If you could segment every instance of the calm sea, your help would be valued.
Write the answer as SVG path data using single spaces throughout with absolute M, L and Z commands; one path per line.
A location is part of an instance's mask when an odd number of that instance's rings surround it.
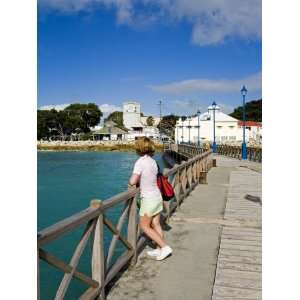
M 133 165 L 138 157 L 132 152 L 38 152 L 38 230 L 42 229 L 58 221 L 82 210 L 88 207 L 91 199 L 106 199 L 114 195 L 127 189 L 127 181 L 132 171 Z M 79 229 L 64 236 L 42 249 L 50 252 L 66 262 L 69 262 L 74 252 L 76 246 L 82 234 L 84 227 L 80 227 Z M 63 273 L 50 266 L 46 263 L 41 261 L 40 266 L 40 270 L 41 300 L 47 300 L 54 299 L 56 291 L 63 276 Z M 80 294 L 88 287 L 76 279 L 72 279 L 69 289 L 66 295 L 65 299 L 70 300 L 77 299 Z M 80 260 L 78 270 L 90 275 L 91 247 L 89 242 Z M 113 223 L 117 222 L 122 206 L 122 205 L 108 211 L 108 217 Z M 124 251 L 124 248 L 119 241 L 113 260 Z M 106 252 L 112 235 L 105 229 L 105 238 Z M 162 168 L 165 167 L 159 153 L 154 156 Z M 124 224 L 124 234 L 126 234 L 126 224 Z

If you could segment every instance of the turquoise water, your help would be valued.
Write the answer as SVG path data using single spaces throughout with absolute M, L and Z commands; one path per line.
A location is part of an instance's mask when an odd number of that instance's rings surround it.
M 88 207 L 90 200 L 95 198 L 104 200 L 114 195 L 127 189 L 128 178 L 132 171 L 133 165 L 138 157 L 132 152 L 38 152 L 38 230 L 42 229 L 58 221 L 82 210 Z M 84 229 L 84 225 L 77 230 L 65 235 L 49 245 L 42 248 L 68 263 L 74 252 L 76 246 Z M 54 299 L 56 291 L 64 274 L 41 260 L 40 265 L 40 270 L 41 300 L 47 300 Z M 73 278 L 65 298 L 65 299 L 70 300 L 76 299 L 88 287 L 75 279 Z M 90 276 L 91 246 L 92 245 L 88 244 L 80 260 L 78 270 Z M 117 222 L 122 206 L 122 204 L 108 211 L 107 216 L 113 223 Z M 111 238 L 111 233 L 105 230 L 105 239 L 106 251 Z M 114 259 L 124 251 L 124 247 L 119 243 L 117 247 Z M 162 168 L 165 167 L 159 153 L 154 157 Z M 123 233 L 126 234 L 126 225 L 125 223 Z

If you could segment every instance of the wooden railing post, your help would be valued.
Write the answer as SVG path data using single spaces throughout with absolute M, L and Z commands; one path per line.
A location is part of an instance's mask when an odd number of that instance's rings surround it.
M 216 163 L 216 158 L 213 158 L 212 161 L 212 167 L 216 167 L 217 166 Z
M 138 194 L 136 194 L 131 201 L 129 205 L 128 222 L 128 233 L 127 231 L 128 238 L 128 242 L 132 245 L 134 253 L 134 254 L 131 261 L 131 265 L 135 265 L 137 261 L 137 229 L 138 231 L 137 224 L 137 200 Z
M 207 171 L 201 171 L 200 174 L 199 183 L 202 184 L 207 184 Z
M 105 290 L 105 265 L 104 248 L 103 215 L 102 211 L 96 221 L 95 229 L 93 235 L 92 258 L 92 278 L 98 282 L 99 282 L 99 299 L 104 300 L 106 299 Z M 90 206 L 94 208 L 99 208 L 103 205 L 101 200 L 91 200 Z
M 199 179 L 199 183 L 202 184 L 207 184 L 207 158 L 206 156 L 203 160 L 200 173 Z

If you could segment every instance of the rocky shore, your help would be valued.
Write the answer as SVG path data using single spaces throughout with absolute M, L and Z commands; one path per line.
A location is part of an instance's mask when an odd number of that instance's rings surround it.
M 134 141 L 126 141 L 128 142 L 120 141 L 49 141 L 37 141 L 37 150 L 44 151 L 135 151 L 134 145 Z M 159 151 L 163 150 L 163 143 L 155 143 L 156 150 Z

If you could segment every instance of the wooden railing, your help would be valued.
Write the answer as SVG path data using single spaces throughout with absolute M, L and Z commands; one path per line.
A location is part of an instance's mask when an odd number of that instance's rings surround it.
M 222 155 L 229 156 L 234 158 L 241 159 L 241 146 L 221 145 L 217 145 L 217 153 Z M 247 159 L 251 161 L 260 162 L 262 161 L 262 148 L 260 147 L 249 147 L 248 145 L 247 150 Z
M 130 264 L 135 265 L 138 254 L 145 244 L 146 238 L 140 231 L 138 224 L 137 201 L 139 194 L 139 188 L 121 193 L 104 201 L 95 199 L 90 202 L 90 206 L 86 209 L 49 227 L 38 232 L 37 240 L 38 248 L 38 299 L 40 299 L 39 278 L 39 259 L 43 260 L 53 267 L 65 273 L 56 292 L 55 300 L 64 299 L 72 278 L 75 278 L 87 285 L 86 291 L 78 298 L 82 300 L 91 299 L 100 299 L 104 300 L 106 296 L 105 288 L 119 272 L 122 268 Z M 174 189 L 175 195 L 173 199 L 168 202 L 168 206 L 166 218 L 168 219 L 185 198 L 194 188 L 199 183 L 207 183 L 206 174 L 212 166 L 211 149 L 199 154 L 191 150 L 187 150 L 190 154 L 195 153 L 194 157 L 170 169 L 164 169 L 164 175 L 168 177 Z M 82 235 L 69 262 L 65 262 L 45 249 L 45 246 L 61 238 L 68 233 L 80 228 L 83 225 L 85 225 Z M 91 253 L 91 275 L 88 275 L 78 270 L 78 264 L 83 252 L 87 245 L 89 239 L 92 241 Z M 116 225 L 111 222 L 108 217 L 108 211 L 123 203 L 123 209 Z M 112 234 L 112 238 L 109 245 L 107 255 L 105 255 L 104 238 L 104 230 L 105 226 Z M 120 241 L 125 247 L 126 251 L 114 261 L 112 259 L 116 249 L 117 241 Z M 123 234 L 122 229 L 127 223 L 127 234 Z
M 193 157 L 200 154 L 201 154 L 208 150 L 194 145 L 178 145 L 178 151 L 179 153 L 184 155 L 188 157 Z
M 164 151 L 172 151 L 180 154 L 186 156 L 184 157 L 190 158 L 203 153 L 208 150 L 202 147 L 199 147 L 195 145 L 183 144 L 179 144 L 165 143 L 164 146 Z

